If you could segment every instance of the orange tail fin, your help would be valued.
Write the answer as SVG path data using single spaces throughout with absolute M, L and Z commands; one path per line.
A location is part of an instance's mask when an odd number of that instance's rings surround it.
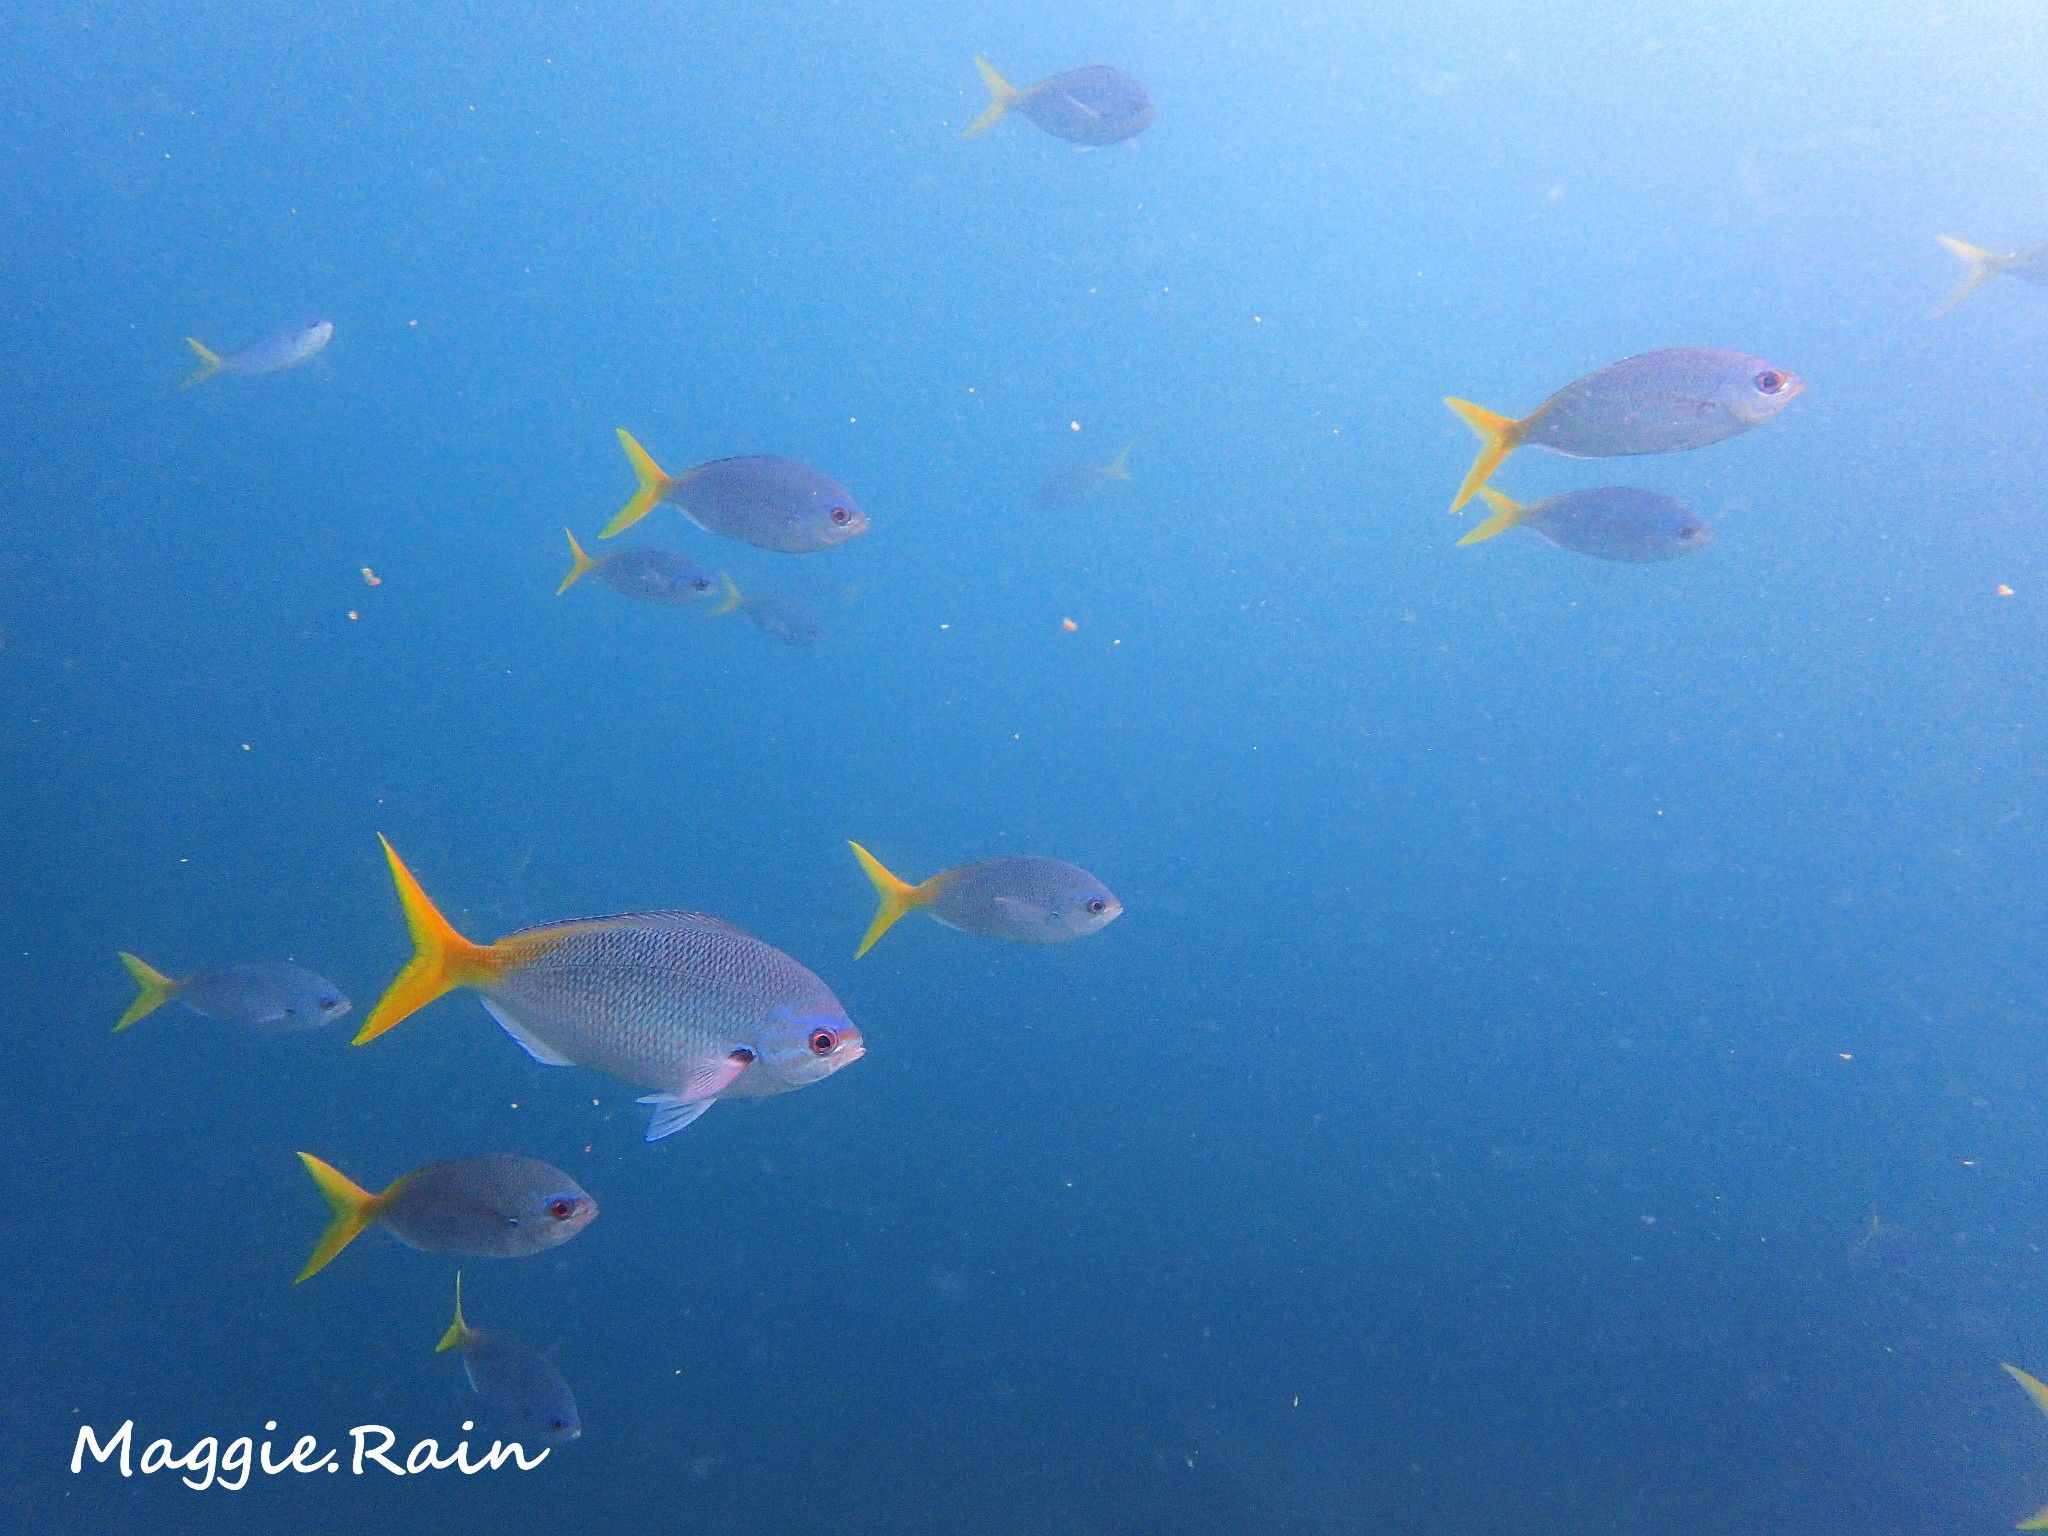
M 352 1041 L 358 1046 L 378 1037 L 432 1001 L 457 988 L 486 980 L 502 967 L 492 947 L 475 945 L 458 933 L 436 909 L 388 841 L 380 836 L 416 950 L 412 958 L 387 990 Z

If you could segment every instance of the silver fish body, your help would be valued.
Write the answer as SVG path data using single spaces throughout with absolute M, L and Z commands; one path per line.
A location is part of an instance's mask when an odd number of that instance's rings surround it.
M 1550 397 L 1522 423 L 1518 441 L 1578 458 L 1672 453 L 1697 449 L 1747 431 L 1771 419 L 1804 388 L 1798 378 L 1754 357 L 1718 349 L 1670 348 L 1623 360 L 1573 382 Z
M 778 552 L 807 553 L 835 547 L 868 530 L 868 520 L 845 487 L 827 475 L 796 460 L 767 454 L 715 460 L 686 471 L 670 482 L 665 495 L 705 531 Z
M 376 1217 L 403 1242 L 420 1250 L 483 1257 L 522 1257 L 545 1251 L 570 1240 L 598 1215 L 596 1202 L 571 1177 L 543 1161 L 519 1156 L 494 1154 L 451 1160 L 429 1165 L 402 1176 L 382 1198 Z
M 688 607 L 715 598 L 719 592 L 718 580 L 708 570 L 685 556 L 660 548 L 644 547 L 614 551 L 597 559 L 591 573 L 618 594 L 654 605 Z
M 1711 541 L 1711 533 L 1697 516 L 1679 502 L 1658 493 L 1634 487 L 1603 487 L 1567 493 L 1532 505 L 1522 512 L 1521 522 L 1552 543 L 1573 552 L 1617 562 L 1646 563 L 1669 560 L 1698 551 Z
M 1022 943 L 1046 944 L 1066 941 L 1093 934 L 1122 913 L 1122 903 L 1091 873 L 1065 861 L 1037 856 L 1015 856 L 981 861 L 949 871 L 925 910 L 942 923 L 968 933 Z

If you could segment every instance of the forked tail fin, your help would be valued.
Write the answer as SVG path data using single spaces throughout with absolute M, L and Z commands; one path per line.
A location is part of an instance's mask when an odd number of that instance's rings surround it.
M 453 1321 L 436 1346 L 436 1353 L 464 1346 L 470 1332 L 464 1320 L 461 1307 L 461 1271 L 456 1276 L 455 1308 Z
M 302 1282 L 323 1268 L 375 1219 L 385 1199 L 360 1187 L 338 1170 L 311 1154 L 300 1152 L 299 1157 L 334 1212 L 334 1217 L 294 1283 Z
M 1126 481 L 1132 480 L 1129 464 L 1129 456 L 1133 445 L 1127 444 L 1103 470 L 1105 477 Z
M 1447 397 L 1444 403 L 1458 415 L 1481 440 L 1482 445 L 1449 510 L 1456 513 L 1469 501 L 1516 445 L 1522 423 L 1458 398 Z
M 1493 510 L 1493 515 L 1475 527 L 1458 541 L 1460 547 L 1489 539 L 1515 526 L 1525 515 L 1527 508 L 1488 486 L 1480 486 L 1479 494 Z
M 1008 112 L 1020 98 L 1021 93 L 1007 82 L 983 56 L 976 54 L 974 61 L 991 98 L 989 103 L 980 116 L 963 131 L 962 137 L 976 136 L 991 126 Z
M 898 878 L 857 842 L 849 842 L 854 854 L 876 890 L 878 901 L 877 911 L 856 953 L 858 960 L 908 911 L 930 903 L 949 879 L 949 874 L 943 873 L 914 886 Z
M 626 505 L 600 532 L 600 538 L 610 538 L 642 519 L 665 498 L 675 482 L 667 476 L 644 449 L 628 432 L 621 428 L 616 432 L 638 479 L 638 489 Z
M 380 836 L 415 948 L 414 955 L 383 995 L 353 1040 L 356 1045 L 366 1044 L 449 991 L 486 979 L 500 968 L 491 947 L 473 944 L 457 932 L 437 910 L 387 840 Z
M 1965 275 L 1958 285 L 1944 300 L 1934 313 L 1937 317 L 1946 313 L 2006 267 L 2012 258 L 1950 237 L 1939 237 L 1943 245 L 1967 266 Z
M 745 600 L 729 574 L 722 571 L 719 575 L 725 589 L 725 595 L 718 604 L 710 610 L 714 615 L 723 615 L 732 613 L 743 607 Z
M 120 959 L 138 988 L 137 996 L 114 1027 L 113 1032 L 120 1032 L 155 1010 L 179 991 L 180 983 L 160 973 L 136 956 L 126 952 L 118 952 Z
M 180 389 L 188 389 L 194 387 L 212 377 L 224 368 L 224 360 L 197 340 L 188 336 L 186 340 L 200 360 L 200 366 L 182 381 Z
M 576 539 L 572 531 L 564 527 L 572 553 L 572 567 L 557 589 L 557 595 L 562 595 L 583 576 L 596 567 L 596 562 L 589 558 Z

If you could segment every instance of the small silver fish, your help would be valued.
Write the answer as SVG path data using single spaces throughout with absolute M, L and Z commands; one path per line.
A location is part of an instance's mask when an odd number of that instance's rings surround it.
M 222 357 L 191 337 L 185 338 L 200 360 L 200 366 L 182 382 L 181 388 L 191 388 L 220 373 L 254 377 L 274 373 L 305 363 L 319 353 L 331 340 L 334 328 L 331 322 L 321 320 L 283 327 L 240 351 Z
M 824 983 L 792 958 L 715 917 L 689 912 L 651 912 L 592 918 L 525 929 L 485 946 L 470 942 L 449 926 L 386 841 L 384 846 L 416 952 L 354 1037 L 365 1044 L 452 989 L 471 987 L 489 1012 L 534 1059 L 548 1065 L 593 1067 L 625 1082 L 655 1090 L 639 1101 L 655 1110 L 646 1140 L 655 1141 L 692 1123 L 715 1099 L 772 1095 L 818 1082 L 863 1055 L 863 1038 Z
M 632 436 L 620 428 L 618 435 L 638 478 L 639 490 L 599 535 L 609 539 L 638 521 L 664 501 L 673 501 L 685 515 L 708 532 L 784 553 L 808 553 L 835 547 L 867 531 L 870 522 L 843 485 L 796 459 L 759 455 L 713 460 L 672 477 L 663 471 Z
M 297 1280 L 302 1281 L 321 1270 L 370 1224 L 380 1223 L 413 1249 L 483 1257 L 524 1257 L 557 1247 L 584 1229 L 598 1214 L 596 1202 L 570 1176 L 542 1161 L 513 1155 L 482 1155 L 431 1164 L 399 1177 L 382 1194 L 372 1194 L 320 1159 L 302 1151 L 298 1155 L 335 1214 Z
M 788 645 L 800 647 L 815 645 L 823 636 L 821 620 L 815 611 L 797 599 L 773 593 L 743 596 L 728 574 L 722 578 L 728 595 L 713 612 L 720 614 L 740 611 L 763 633 Z
M 1944 236 L 1940 243 L 1967 266 L 1964 277 L 1935 311 L 1936 316 L 1944 314 L 1996 275 L 2007 275 L 2035 286 L 2048 286 L 2048 243 L 2037 244 L 2014 252 L 1997 252 Z
M 460 1349 L 470 1385 L 491 1412 L 513 1429 L 535 1435 L 551 1443 L 564 1443 L 579 1438 L 583 1429 L 574 1396 L 559 1370 L 543 1355 L 501 1331 L 469 1328 L 461 1310 L 461 1278 L 457 1273 L 455 1318 L 436 1347 L 436 1353 Z
M 684 556 L 664 549 L 645 547 L 619 549 L 593 559 L 586 554 L 570 530 L 565 529 L 572 552 L 573 566 L 556 591 L 561 596 L 585 574 L 590 574 L 623 596 L 661 606 L 691 606 L 717 597 L 720 585 L 708 570 Z
M 1123 911 L 1122 903 L 1091 873 L 1065 861 L 1036 856 L 1007 857 L 981 861 L 947 870 L 914 886 L 896 877 L 859 843 L 849 844 L 877 892 L 878 910 L 855 956 L 859 959 L 905 912 L 922 907 L 942 923 L 968 933 L 1022 943 L 1048 944 L 1086 937 L 1115 920 Z
M 1450 509 L 1461 509 L 1513 449 L 1526 443 L 1573 457 L 1631 456 L 1689 451 L 1743 433 L 1773 418 L 1804 389 L 1800 379 L 1757 358 L 1719 349 L 1671 348 L 1636 356 L 1602 368 L 1560 389 L 1528 416 L 1516 421 L 1455 397 L 1444 401 L 1482 439 L 1482 446 Z
M 1112 480 L 1128 481 L 1132 478 L 1128 463 L 1130 449 L 1128 445 L 1108 464 L 1076 463 L 1057 471 L 1041 484 L 1035 494 L 1036 503 L 1041 507 L 1054 508 L 1077 505 L 1087 500 Z
M 1461 546 L 1483 541 L 1516 526 L 1526 526 L 1559 547 L 1610 561 L 1637 563 L 1665 561 L 1698 551 L 1711 541 L 1711 533 L 1693 512 L 1668 496 L 1635 487 L 1605 487 L 1571 492 L 1525 507 L 1487 485 L 1479 491 L 1495 514 L 1458 541 Z
M 317 1027 L 343 1017 L 352 1006 L 344 993 L 318 974 L 287 962 L 259 962 L 200 972 L 178 981 L 161 974 L 133 954 L 119 952 L 119 957 L 138 987 L 137 997 L 113 1028 L 119 1033 L 174 997 L 202 1016 L 250 1027 L 287 1031 Z
M 985 58 L 977 54 L 974 61 L 992 100 L 982 114 L 963 133 L 963 137 L 980 134 L 1013 109 L 1046 133 L 1086 147 L 1103 147 L 1133 137 L 1151 125 L 1157 114 L 1146 86 L 1126 72 L 1099 64 L 1058 73 L 1022 90 L 1010 85 Z

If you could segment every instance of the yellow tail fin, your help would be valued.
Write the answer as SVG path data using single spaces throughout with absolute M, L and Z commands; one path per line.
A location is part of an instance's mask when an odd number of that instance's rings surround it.
M 865 955 L 878 939 L 908 911 L 927 905 L 936 898 L 950 878 L 951 872 L 944 872 L 914 886 L 898 878 L 857 842 L 849 843 L 861 867 L 873 884 L 878 895 L 878 909 L 856 953 L 857 959 Z
M 308 1153 L 300 1152 L 299 1157 L 334 1212 L 334 1217 L 294 1283 L 302 1282 L 323 1268 L 335 1257 L 378 1216 L 388 1197 L 375 1195 L 355 1184 L 337 1169 Z
M 642 519 L 665 498 L 675 481 L 666 475 L 638 442 L 625 429 L 617 429 L 617 434 L 638 479 L 639 488 L 626 505 L 600 532 L 600 538 L 610 538 Z
M 597 562 L 589 558 L 576 539 L 572 531 L 565 527 L 564 531 L 572 551 L 572 567 L 557 589 L 557 595 L 562 595 L 578 580 L 594 568 Z
M 1132 479 L 1129 463 L 1129 456 L 1133 445 L 1127 444 L 1111 462 L 1103 470 L 1105 477 L 1128 481 Z
M 1963 279 L 1935 311 L 1936 317 L 1945 314 L 1987 281 L 2004 269 L 2010 258 L 1951 237 L 1939 237 L 1942 244 L 1954 255 L 1966 264 L 1967 270 Z
M 1008 83 L 983 56 L 976 54 L 974 61 L 991 98 L 990 102 L 979 117 L 962 132 L 963 137 L 975 136 L 984 131 L 1007 113 L 1020 98 L 1021 93 Z
M 126 952 L 117 953 L 138 988 L 137 996 L 114 1027 L 113 1032 L 120 1032 L 155 1010 L 179 991 L 180 983 L 158 972 L 136 956 Z
M 2048 1414 L 2048 1386 L 2021 1369 L 2006 1363 L 2003 1367 L 2027 1393 L 2044 1414 Z M 2039 1530 L 2048 1529 L 2048 1507 L 2017 1525 L 2018 1530 Z
M 200 366 L 181 382 L 180 389 L 189 389 L 205 381 L 220 371 L 224 365 L 223 359 L 194 338 L 187 336 L 186 341 L 200 359 Z
M 436 1346 L 436 1353 L 465 1346 L 470 1332 L 463 1318 L 461 1306 L 461 1272 L 457 1271 L 456 1279 L 455 1311 L 453 1321 Z
M 437 910 L 387 840 L 380 836 L 415 948 L 414 956 L 391 984 L 353 1040 L 356 1045 L 366 1044 L 449 991 L 487 979 L 501 967 L 491 947 L 473 944 L 457 932 Z
M 1493 510 L 1493 515 L 1477 526 L 1458 541 L 1460 547 L 1489 539 L 1515 526 L 1523 517 L 1527 508 L 1488 486 L 1480 486 L 1479 493 Z
M 1444 402 L 1482 439 L 1482 447 L 1449 510 L 1456 513 L 1469 501 L 1516 445 L 1522 423 L 1455 397 L 1447 397 Z
M 721 571 L 720 578 L 726 590 L 726 596 L 710 611 L 715 615 L 729 614 L 741 608 L 744 604 L 744 598 L 729 574 Z

